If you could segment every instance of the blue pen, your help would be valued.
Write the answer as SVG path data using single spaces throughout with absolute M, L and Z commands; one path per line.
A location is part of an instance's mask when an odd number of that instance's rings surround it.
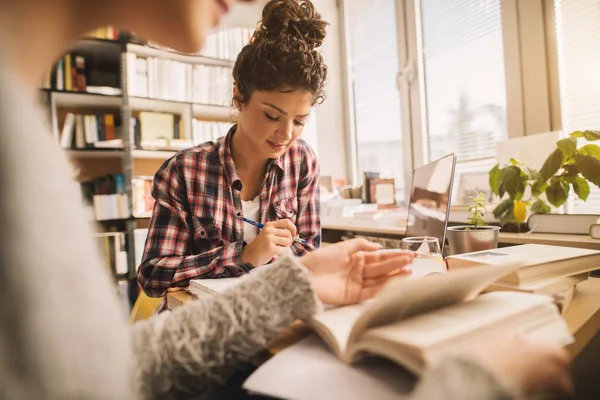
M 262 229 L 264 228 L 264 224 L 248 219 L 244 217 L 243 216 L 243 221 L 257 227 L 257 228 Z M 296 242 L 303 244 L 307 244 L 307 242 L 305 240 L 298 237 L 294 237 L 293 240 Z

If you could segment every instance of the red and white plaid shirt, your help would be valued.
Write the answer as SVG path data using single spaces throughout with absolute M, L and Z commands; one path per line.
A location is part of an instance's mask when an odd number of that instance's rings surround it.
M 180 152 L 164 163 L 155 175 L 152 195 L 155 201 L 142 261 L 138 273 L 138 281 L 147 294 L 154 297 L 163 296 L 170 286 L 185 286 L 191 278 L 213 278 L 238 276 L 251 270 L 252 266 L 241 263 L 240 256 L 245 243 L 243 239 L 244 226 L 242 205 L 239 189 L 241 185 L 231 154 L 230 145 L 235 129 L 235 125 L 224 138 L 219 139 L 216 143 L 210 142 Z M 319 247 L 321 240 L 318 160 L 312 149 L 303 140 L 298 140 L 278 159 L 270 160 L 260 194 L 260 223 L 288 218 L 296 225 L 299 237 L 307 241 L 305 245 L 293 241 L 292 250 L 298 256 Z

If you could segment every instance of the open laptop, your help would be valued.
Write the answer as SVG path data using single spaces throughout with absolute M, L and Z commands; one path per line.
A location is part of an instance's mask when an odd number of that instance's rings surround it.
M 413 174 L 406 231 L 406 237 L 423 236 L 437 237 L 442 251 L 442 256 L 446 256 L 444 251 L 452 190 L 456 161 L 454 153 L 442 158 L 415 169 Z

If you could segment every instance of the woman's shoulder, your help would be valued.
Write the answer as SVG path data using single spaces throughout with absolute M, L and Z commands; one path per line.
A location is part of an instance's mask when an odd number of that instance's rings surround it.
M 204 167 L 214 163 L 219 163 L 219 148 L 222 142 L 221 140 L 214 142 L 207 142 L 185 149 L 179 151 L 164 161 L 159 171 L 166 170 L 173 172 L 190 170 Z
M 298 158 L 306 162 L 313 162 L 317 160 L 316 154 L 312 148 L 307 142 L 302 139 L 297 139 L 293 145 L 292 145 L 288 151 L 289 155 L 294 158 Z

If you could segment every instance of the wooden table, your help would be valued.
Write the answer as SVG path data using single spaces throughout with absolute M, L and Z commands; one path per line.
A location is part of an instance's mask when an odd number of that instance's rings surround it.
M 576 357 L 600 330 L 600 278 L 590 278 L 587 280 L 577 285 L 572 301 L 563 316 L 571 332 L 575 338 L 575 342 L 567 347 L 572 357 Z M 295 343 L 309 334 L 311 330 L 307 325 L 301 322 L 297 322 L 282 333 L 269 349 L 269 354 L 272 355 Z M 166 297 L 170 309 L 178 307 L 186 302 L 195 299 L 185 291 L 169 292 Z

